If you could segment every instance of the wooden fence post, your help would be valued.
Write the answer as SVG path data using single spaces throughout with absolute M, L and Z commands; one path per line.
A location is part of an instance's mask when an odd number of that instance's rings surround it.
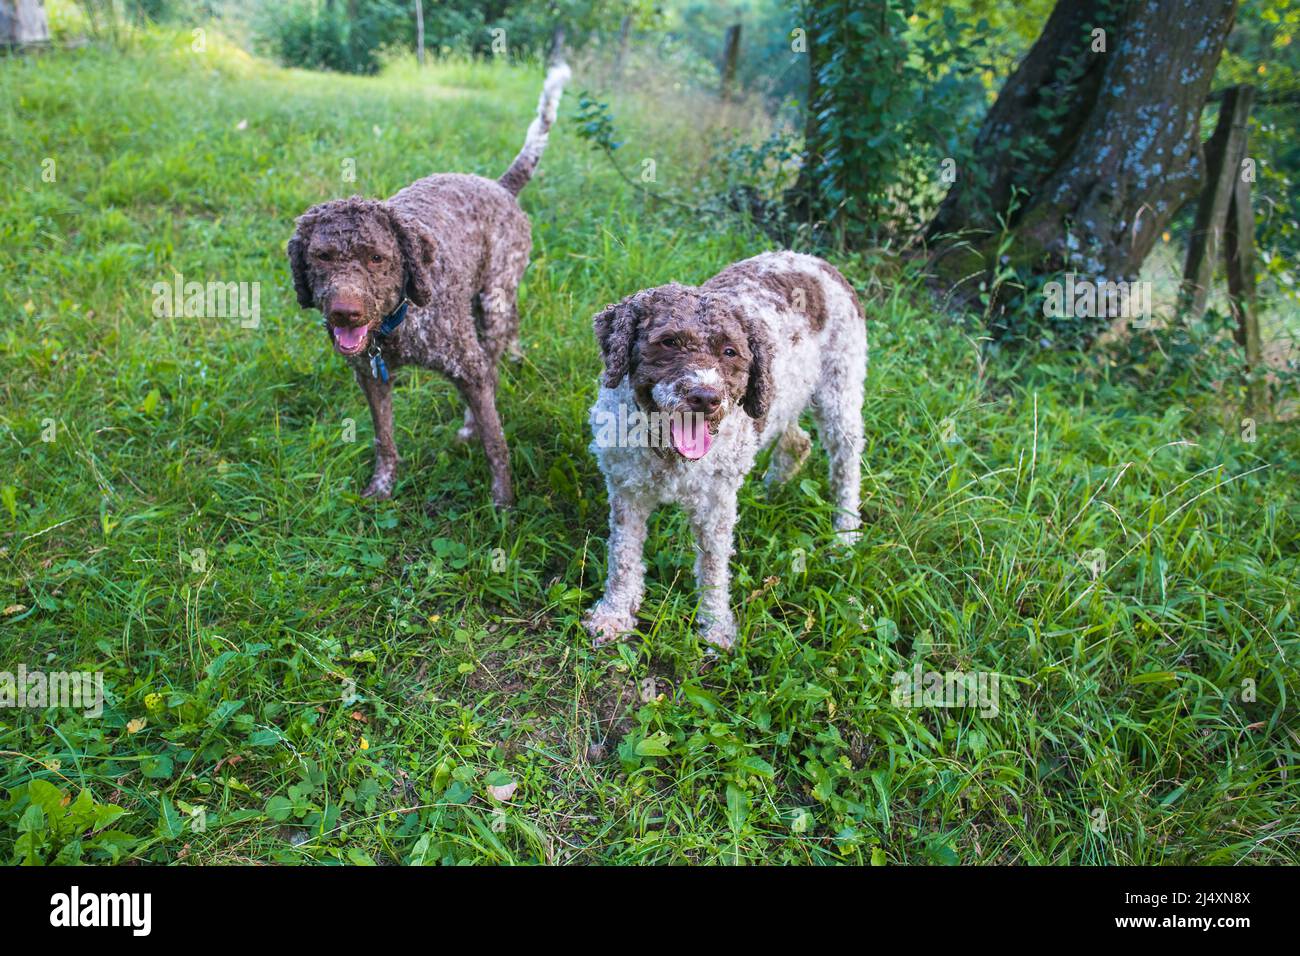
M 417 61 L 420 66 L 423 66 L 425 62 L 425 45 L 424 24 L 422 0 L 415 0 L 416 25 L 417 37 Z
M 722 72 L 721 95 L 724 101 L 729 100 L 734 83 L 738 59 L 741 24 L 737 23 L 727 28 L 725 36 Z
M 1189 320 L 1195 321 L 1203 315 L 1214 272 L 1216 249 L 1219 237 L 1225 227 L 1235 179 L 1245 152 L 1246 125 L 1255 90 L 1250 86 L 1236 86 L 1225 91 L 1215 131 L 1205 150 L 1207 173 L 1206 187 L 1201 195 L 1193 228 L 1189 240 L 1180 295 L 1180 305 L 1188 314 Z
M 1255 222 L 1250 199 L 1250 184 L 1239 161 L 1234 172 L 1234 183 L 1225 232 L 1225 246 L 1228 285 L 1231 307 L 1237 322 L 1236 339 L 1244 349 L 1249 379 L 1246 408 L 1253 415 L 1268 415 L 1268 387 L 1262 353 L 1262 346 L 1256 302 L 1254 235 Z
M 629 50 L 632 21 L 632 16 L 629 12 L 623 16 L 620 24 L 619 39 L 613 69 L 613 75 L 615 79 L 621 78 L 625 67 Z

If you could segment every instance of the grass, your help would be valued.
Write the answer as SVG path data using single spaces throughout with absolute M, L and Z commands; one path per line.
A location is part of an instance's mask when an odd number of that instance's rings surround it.
M 361 395 L 294 298 L 283 251 L 295 215 L 316 201 L 353 192 L 380 197 L 432 169 L 500 174 L 518 147 L 536 98 L 540 71 L 460 62 L 360 79 L 275 69 L 209 37 L 207 53 L 190 52 L 188 35 L 146 34 L 128 56 L 94 48 L 0 61 L 0 159 L 10 191 L 0 211 L 1 347 L 0 668 L 102 671 L 109 699 L 100 719 L 61 709 L 0 709 L 0 859 L 37 862 L 1170 863 L 1299 863 L 1296 592 L 1300 514 L 1293 491 L 1300 446 L 1294 427 L 1259 423 L 1254 442 L 1222 424 L 1212 396 L 1145 391 L 1096 366 L 992 364 L 956 322 L 936 314 L 914 287 L 853 258 L 838 262 L 871 299 L 863 543 L 848 557 L 832 556 L 824 456 L 772 498 L 746 485 L 733 571 L 743 636 L 732 656 L 710 658 L 692 636 L 691 552 L 682 515 L 667 509 L 653 519 L 641 636 L 596 652 L 577 624 L 604 576 L 604 498 L 585 423 L 599 368 L 588 317 L 603 304 L 650 283 L 699 280 L 766 244 L 740 225 L 704 227 L 646 207 L 562 121 L 524 204 L 534 222 L 535 251 L 522 294 L 526 363 L 505 370 L 501 396 L 520 504 L 507 519 L 489 508 L 483 455 L 453 441 L 460 413 L 449 384 L 429 373 L 404 374 L 395 401 L 403 468 L 395 500 L 377 505 L 355 497 L 368 477 L 370 427 Z M 177 271 L 190 280 L 260 281 L 261 326 L 244 330 L 236 319 L 154 318 L 152 286 Z M 921 668 L 1000 675 L 999 712 L 891 704 L 892 674 Z M 671 181 L 673 148 L 644 110 L 627 151 L 660 155 L 659 178 Z

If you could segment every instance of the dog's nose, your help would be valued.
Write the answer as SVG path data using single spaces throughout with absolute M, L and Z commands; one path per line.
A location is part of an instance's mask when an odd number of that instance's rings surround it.
M 686 396 L 686 402 L 693 411 L 707 415 L 714 413 L 722 402 L 722 395 L 717 389 L 706 387 L 695 387 Z
M 361 318 L 363 310 L 361 303 L 357 300 L 342 296 L 335 296 L 328 301 L 327 316 L 334 325 L 356 325 Z

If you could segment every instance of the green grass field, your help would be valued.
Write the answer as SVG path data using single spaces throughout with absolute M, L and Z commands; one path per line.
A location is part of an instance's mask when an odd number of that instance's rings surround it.
M 0 215 L 0 445 L 0 670 L 103 671 L 108 705 L 100 718 L 66 708 L 0 710 L 0 858 L 7 862 L 634 863 L 1300 863 L 1300 722 L 1296 722 L 1300 508 L 1294 495 L 1300 444 L 1295 427 L 1261 422 L 1251 442 L 1210 396 L 1139 389 L 1094 367 L 985 361 L 970 331 L 929 306 L 914 285 L 846 259 L 837 263 L 866 294 L 870 341 L 862 544 L 846 558 L 832 554 L 824 456 L 771 498 L 753 481 L 742 492 L 734 593 L 743 632 L 734 655 L 712 659 L 692 636 L 691 546 L 682 514 L 665 509 L 653 521 L 641 634 L 626 645 L 593 651 L 577 620 L 604 580 L 604 495 L 585 424 L 600 367 L 589 318 L 603 304 L 651 283 L 699 281 L 769 243 L 745 226 L 704 226 L 647 205 L 573 131 L 577 76 L 538 177 L 521 198 L 534 223 L 534 257 L 521 294 L 526 362 L 505 368 L 500 398 L 520 502 L 507 518 L 491 510 L 482 452 L 455 442 L 460 408 L 449 384 L 428 372 L 404 372 L 395 401 L 402 479 L 392 502 L 359 500 L 370 466 L 370 425 L 362 395 L 294 296 L 283 251 L 294 217 L 313 202 L 353 192 L 381 197 L 431 170 L 500 174 L 514 155 L 535 105 L 541 70 L 468 63 L 397 67 L 373 80 L 276 69 L 210 37 L 206 53 L 191 52 L 189 34 L 144 33 L 129 54 L 91 49 L 0 61 L 0 158 L 7 189 Z M 261 321 L 153 317 L 153 285 L 177 273 L 192 281 L 260 282 Z M 999 675 L 998 713 L 891 702 L 893 674 L 921 670 Z M 685 185 L 701 144 L 663 130 L 646 104 L 614 104 L 633 118 L 626 155 L 656 157 L 661 185 Z

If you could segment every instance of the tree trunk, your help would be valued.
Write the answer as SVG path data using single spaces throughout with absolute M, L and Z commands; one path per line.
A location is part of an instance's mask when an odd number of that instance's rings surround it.
M 0 45 L 24 45 L 49 42 L 50 37 L 47 16 L 42 0 L 0 0 Z
M 998 265 L 999 233 L 1005 226 L 1014 238 L 1007 253 L 1019 271 L 1042 275 L 1068 270 L 1097 280 L 1133 280 L 1158 236 L 1184 203 L 1198 193 L 1204 171 L 1198 122 L 1220 54 L 1235 17 L 1236 0 L 1151 0 L 1121 3 L 1110 0 L 1059 0 L 1040 37 L 1004 87 L 975 140 L 974 161 L 962 170 L 926 232 L 935 252 L 932 264 L 941 280 L 972 289 Z

